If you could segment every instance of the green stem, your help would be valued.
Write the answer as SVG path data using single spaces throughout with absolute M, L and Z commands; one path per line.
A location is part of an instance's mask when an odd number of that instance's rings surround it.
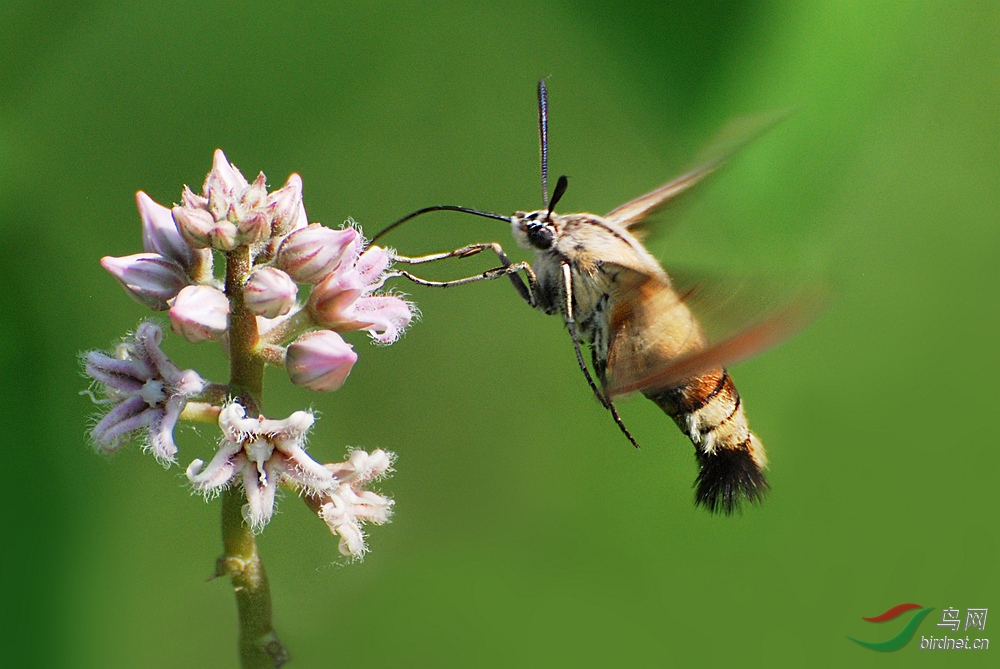
M 240 666 L 244 669 L 273 669 L 282 665 L 288 660 L 287 650 L 277 636 L 273 628 L 271 599 L 266 571 L 259 555 L 253 533 L 243 519 L 242 508 L 245 498 L 241 488 L 232 485 L 223 493 L 222 527 L 224 554 L 218 561 L 216 571 L 217 576 L 230 576 L 236 598 L 240 631 L 239 647 L 240 655 Z
M 222 408 L 214 404 L 199 402 L 188 402 L 178 418 L 183 421 L 188 421 L 206 423 L 218 425 L 218 419 Z
M 289 340 L 310 329 L 316 327 L 316 325 L 306 308 L 303 308 L 292 314 L 285 320 L 267 332 L 263 337 L 264 342 L 268 344 L 277 345 Z
M 230 576 L 237 603 L 240 634 L 239 644 L 241 668 L 246 669 L 271 669 L 281 666 L 288 658 L 287 650 L 278 638 L 273 627 L 271 597 L 265 568 L 258 552 L 253 532 L 244 520 L 242 510 L 246 495 L 240 486 L 231 486 L 223 493 L 222 530 L 224 553 L 217 563 L 217 574 Z M 229 335 L 231 371 L 230 390 L 251 418 L 259 415 L 262 397 L 264 360 L 257 352 L 259 337 L 255 316 L 245 308 L 243 286 L 253 266 L 249 247 L 240 247 L 227 254 L 225 286 L 230 305 Z
M 227 255 L 225 290 L 230 303 L 229 334 L 231 376 L 230 385 L 233 392 L 247 411 L 248 416 L 258 415 L 262 392 L 263 382 L 264 360 L 256 353 L 259 337 L 255 315 L 245 308 L 243 286 L 253 266 L 249 247 L 239 247 Z

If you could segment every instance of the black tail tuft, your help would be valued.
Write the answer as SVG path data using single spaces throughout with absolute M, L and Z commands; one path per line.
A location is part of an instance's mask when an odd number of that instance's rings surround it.
M 711 454 L 697 451 L 700 471 L 695 483 L 696 488 L 695 503 L 706 508 L 709 512 L 730 515 L 736 510 L 740 509 L 744 499 L 751 504 L 760 503 L 769 487 L 763 472 L 746 449 L 732 449 L 720 448 Z

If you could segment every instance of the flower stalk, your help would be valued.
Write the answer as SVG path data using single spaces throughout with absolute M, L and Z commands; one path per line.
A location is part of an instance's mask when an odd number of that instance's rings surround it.
M 415 315 L 412 303 L 380 289 L 390 273 L 391 251 L 367 244 L 353 220 L 337 231 L 307 221 L 299 175 L 292 175 L 283 187 L 269 194 L 262 172 L 251 184 L 218 150 L 200 196 L 185 186 L 180 203 L 169 210 L 139 191 L 137 201 L 142 224 L 143 253 L 100 261 L 131 298 L 155 311 L 168 312 L 171 329 L 192 344 L 216 340 L 231 359 L 229 384 L 212 383 L 193 370 L 183 370 L 162 351 L 163 328 L 153 320 L 143 322 L 111 352 L 90 351 L 81 358 L 93 385 L 87 393 L 103 411 L 89 434 L 98 452 L 111 453 L 137 439 L 167 468 L 178 461 L 173 428 L 182 421 L 217 425 L 222 435 L 211 461 L 192 460 L 185 471 L 193 491 L 210 500 L 221 495 L 223 555 L 217 560 L 216 576 L 229 576 L 238 606 L 240 663 L 246 669 L 280 667 L 290 656 L 274 630 L 271 592 L 255 539 L 273 517 L 279 486 L 298 494 L 339 540 L 340 554 L 359 559 L 368 550 L 363 525 L 389 522 L 394 501 L 366 488 L 389 473 L 394 455 L 385 451 L 350 450 L 346 462 L 321 464 L 306 451 L 306 439 L 317 417 L 309 410 L 299 410 L 283 419 L 268 418 L 263 411 L 264 366 L 284 367 L 292 384 L 314 391 L 333 392 L 345 383 L 359 356 L 339 333 L 365 329 L 376 344 L 390 344 L 400 336 Z M 211 270 L 214 260 L 225 259 L 224 280 L 218 281 Z M 298 284 L 316 284 L 300 302 Z
M 216 576 L 229 576 L 236 596 L 239 625 L 239 646 L 240 664 L 243 669 L 272 669 L 282 666 L 289 658 L 288 651 L 275 632 L 273 622 L 272 602 L 266 570 L 258 552 L 254 534 L 244 519 L 242 509 L 244 498 L 238 488 L 230 487 L 222 494 L 222 534 L 224 554 L 217 561 Z
M 256 416 L 262 398 L 263 382 L 264 360 L 254 352 L 259 338 L 256 317 L 246 308 L 243 290 L 244 284 L 252 268 L 249 246 L 243 246 L 227 254 L 225 289 L 230 305 L 230 323 L 229 327 L 231 386 L 233 392 L 252 416 Z
M 229 576 L 237 602 L 240 662 L 243 669 L 270 669 L 279 667 L 288 660 L 288 652 L 274 630 L 272 601 L 266 570 L 258 550 L 253 530 L 244 518 L 243 509 L 244 496 L 236 486 L 223 490 L 222 511 L 222 538 L 224 554 L 217 562 L 217 575 Z M 257 417 L 262 400 L 264 360 L 253 352 L 259 338 L 255 316 L 245 306 L 243 287 L 252 267 L 249 247 L 244 245 L 227 254 L 225 289 L 230 305 L 229 331 L 231 391 L 251 417 Z

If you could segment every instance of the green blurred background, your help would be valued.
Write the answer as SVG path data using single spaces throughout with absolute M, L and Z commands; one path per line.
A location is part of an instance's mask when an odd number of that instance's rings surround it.
M 928 666 L 984 664 L 1000 650 L 940 655 L 909 646 L 891 655 L 867 651 L 844 638 L 885 639 L 902 627 L 860 621 L 903 601 L 936 607 L 918 633 L 935 634 L 941 608 L 1000 607 L 997 572 L 998 448 L 996 430 L 1000 149 L 1000 6 L 996 3 L 745 2 L 227 3 L 50 2 L 5 0 L 0 10 L 0 216 L 5 264 L 2 295 L 3 431 L 3 655 L 11 667 L 235 667 L 235 611 L 228 583 L 207 581 L 219 550 L 218 507 L 188 494 L 182 468 L 165 471 L 133 447 L 109 460 L 92 454 L 84 437 L 92 405 L 80 395 L 79 350 L 107 347 L 148 314 L 121 292 L 96 261 L 141 250 L 135 190 L 171 204 L 185 183 L 200 186 L 218 146 L 249 176 L 262 169 L 277 186 L 293 171 L 302 174 L 310 219 L 337 226 L 350 215 L 372 232 L 408 211 L 432 204 L 461 204 L 505 213 L 539 206 L 534 90 L 538 77 L 551 76 L 551 172 L 573 178 L 560 210 L 604 212 L 675 175 L 728 117 L 785 108 L 797 110 L 695 197 L 676 232 L 652 249 L 663 259 L 715 271 L 820 276 L 833 287 L 834 301 L 821 319 L 799 337 L 733 370 L 755 428 L 769 448 L 773 491 L 764 507 L 730 518 L 713 517 L 692 506 L 693 448 L 661 412 L 645 400 L 625 401 L 620 410 L 644 448 L 636 453 L 589 394 L 559 320 L 530 311 L 504 281 L 441 292 L 407 286 L 424 318 L 391 349 L 355 340 L 361 358 L 344 390 L 312 395 L 273 371 L 267 379 L 267 410 L 277 417 L 309 404 L 322 415 L 309 446 L 317 459 L 334 460 L 348 445 L 397 451 L 399 472 L 383 486 L 397 501 L 394 523 L 371 531 L 371 554 L 359 565 L 341 561 L 333 537 L 289 495 L 259 543 L 272 579 L 278 629 L 298 666 Z M 432 252 L 475 241 L 500 241 L 517 253 L 502 223 L 444 214 L 417 221 L 390 240 L 405 253 Z M 171 336 L 166 347 L 180 363 L 221 381 L 226 368 L 215 345 L 191 346 Z M 211 453 L 213 433 L 181 431 L 182 462 Z M 488 261 L 474 258 L 427 271 L 440 278 L 479 271 Z

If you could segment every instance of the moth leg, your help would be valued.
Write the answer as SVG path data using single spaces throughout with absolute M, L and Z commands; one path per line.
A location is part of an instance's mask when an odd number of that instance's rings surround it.
M 508 276 L 521 298 L 534 308 L 537 303 L 535 297 L 537 286 L 537 280 L 533 270 L 527 262 L 513 263 L 498 243 L 483 243 L 466 246 L 452 251 L 413 257 L 394 255 L 394 260 L 401 263 L 415 265 L 451 258 L 465 258 L 491 249 L 501 261 L 501 267 L 491 269 L 481 274 L 451 281 L 442 282 L 426 280 L 405 271 L 396 271 L 395 275 L 402 276 L 420 285 L 445 288 L 485 280 L 491 280 L 504 276 Z M 527 283 L 520 275 L 523 270 Z
M 573 343 L 578 364 L 592 390 L 597 398 L 610 413 L 621 431 L 635 447 L 639 449 L 639 445 L 623 422 L 612 401 L 597 386 L 583 358 L 573 313 L 572 280 L 571 269 L 568 263 L 563 262 L 561 266 L 563 278 L 563 291 L 565 298 L 565 310 L 564 315 Z
M 393 254 L 393 258 L 397 261 L 402 263 L 414 265 L 437 261 L 453 257 L 462 258 L 478 254 L 487 249 L 492 250 L 498 255 L 502 262 L 506 260 L 505 265 L 510 264 L 509 258 L 508 258 L 500 245 L 496 243 L 480 243 L 466 246 L 451 251 L 414 257 L 410 257 Z

